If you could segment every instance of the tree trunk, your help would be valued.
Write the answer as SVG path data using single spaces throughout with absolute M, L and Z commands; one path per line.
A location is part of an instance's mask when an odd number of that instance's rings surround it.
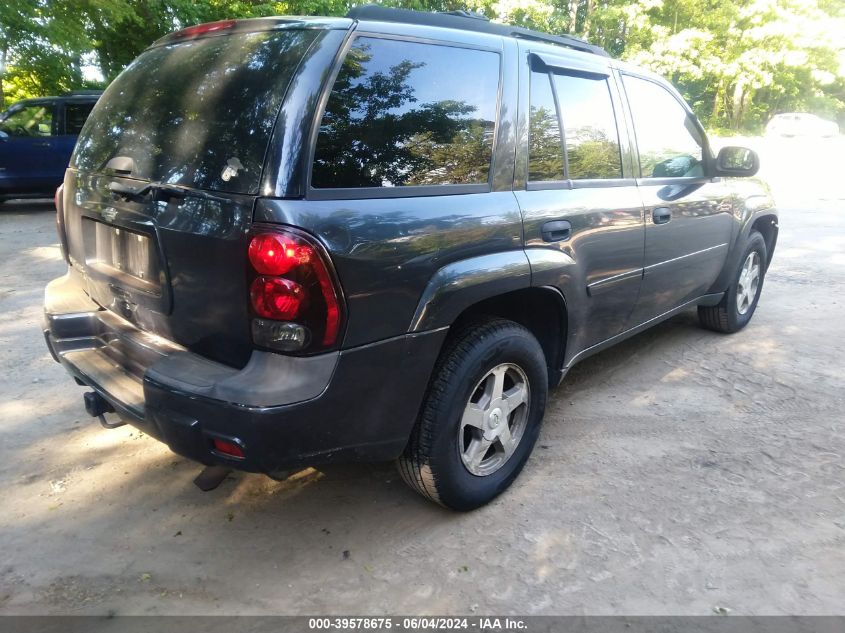
M 738 130 L 742 122 L 745 96 L 745 93 L 742 80 L 736 82 L 732 100 L 731 125 L 731 129 Z
M 586 9 L 583 28 L 582 35 L 584 39 L 588 39 L 590 31 L 591 25 L 591 14 L 593 13 L 594 5 L 594 0 L 587 0 Z
M 7 51 L 5 47 L 0 51 L 0 110 L 6 110 L 5 101 L 5 96 L 3 86 L 3 79 L 5 78 L 6 72 Z
M 717 123 L 721 112 L 722 87 L 721 83 L 717 84 L 714 98 L 713 103 L 713 107 L 711 115 L 711 120 Z
M 579 3 L 579 0 L 569 0 L 569 32 L 572 34 L 576 34 L 577 30 L 577 15 Z

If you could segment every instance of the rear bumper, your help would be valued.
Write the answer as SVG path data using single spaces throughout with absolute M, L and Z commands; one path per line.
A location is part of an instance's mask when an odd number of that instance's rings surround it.
M 92 302 L 69 274 L 48 284 L 45 294 L 45 338 L 52 355 L 80 382 L 91 387 L 111 403 L 121 417 L 148 434 L 168 444 L 173 451 L 204 464 L 224 464 L 241 470 L 271 473 L 283 469 L 335 461 L 377 461 L 395 458 L 403 450 L 419 408 L 446 330 L 405 335 L 353 349 L 302 358 L 255 351 L 243 370 L 207 360 L 159 336 L 141 331 L 122 318 Z M 213 451 L 215 437 L 240 445 L 246 457 L 240 460 Z

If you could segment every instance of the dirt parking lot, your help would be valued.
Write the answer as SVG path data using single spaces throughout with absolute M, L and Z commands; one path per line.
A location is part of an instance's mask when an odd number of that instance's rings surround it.
M 48 354 L 40 331 L 42 290 L 47 281 L 63 273 L 50 203 L 8 203 L 0 207 L 0 481 L 4 503 L 0 519 L 0 613 L 147 614 L 412 614 L 711 614 L 723 608 L 734 614 L 845 614 L 845 426 L 842 421 L 845 368 L 845 193 L 839 166 L 845 142 L 838 138 L 825 144 L 755 141 L 782 208 L 780 241 L 754 321 L 741 333 L 728 337 L 699 329 L 691 311 L 577 366 L 553 395 L 536 452 L 513 489 L 488 507 L 469 514 L 453 514 L 424 501 L 405 487 L 390 464 L 307 470 L 282 483 L 256 475 L 234 474 L 214 492 L 202 493 L 191 482 L 200 469 L 129 427 L 106 431 L 83 412 L 82 392 Z

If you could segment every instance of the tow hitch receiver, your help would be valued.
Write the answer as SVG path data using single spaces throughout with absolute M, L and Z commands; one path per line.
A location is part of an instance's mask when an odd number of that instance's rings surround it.
M 127 424 L 122 419 L 115 422 L 108 422 L 105 417 L 105 413 L 114 413 L 114 409 L 108 401 L 99 394 L 93 391 L 91 392 L 86 392 L 83 396 L 86 412 L 93 417 L 97 417 L 104 428 L 111 429 L 117 428 Z

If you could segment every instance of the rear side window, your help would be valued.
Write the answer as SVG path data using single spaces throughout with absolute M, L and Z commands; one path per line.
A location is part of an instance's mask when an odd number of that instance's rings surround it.
M 529 181 L 537 182 L 548 181 L 622 178 L 621 154 L 614 110 L 606 77 L 589 77 L 537 71 L 532 71 L 530 86 L 529 138 Z M 561 138 L 561 122 L 563 126 L 563 138 Z
M 271 132 L 286 89 L 298 64 L 317 35 L 317 30 L 286 30 L 232 34 L 208 37 L 152 48 L 143 53 L 112 83 L 98 102 L 82 130 L 71 164 L 82 170 L 99 171 L 112 157 L 125 156 L 135 161 L 132 177 L 206 189 L 244 193 L 256 193 Z
M 494 52 L 381 38 L 359 37 L 348 52 L 333 86 L 319 128 L 311 181 L 313 188 L 349 188 L 487 184 L 489 176 L 494 140 L 498 95 L 500 56 Z
M 530 82 L 529 145 L 529 181 L 558 181 L 564 179 L 564 171 L 562 146 L 558 114 L 549 73 L 532 71 Z
M 82 128 L 94 105 L 93 101 L 92 103 L 68 103 L 65 107 L 65 134 L 70 135 L 78 135 Z
M 597 78 L 556 74 L 554 80 L 564 126 L 564 135 L 567 154 L 568 177 L 573 180 L 590 179 L 613 179 L 622 177 L 621 157 L 614 111 L 607 81 L 604 77 Z
M 675 97 L 665 88 L 651 81 L 624 74 L 623 81 L 633 117 L 634 128 L 638 147 L 642 178 L 689 177 L 699 177 L 704 175 L 703 162 L 703 140 L 691 117 Z

